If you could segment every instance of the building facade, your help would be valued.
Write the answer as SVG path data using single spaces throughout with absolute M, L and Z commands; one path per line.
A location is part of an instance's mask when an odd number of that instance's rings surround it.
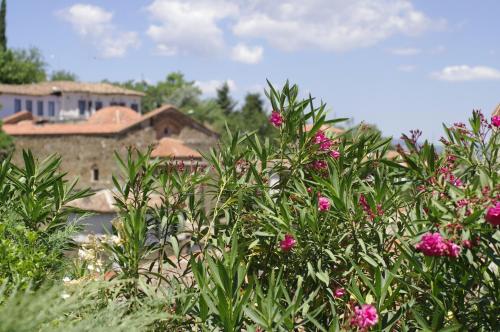
M 45 82 L 33 84 L 15 85 L 0 84 L 0 117 L 4 118 L 19 112 L 24 111 L 31 113 L 36 117 L 52 121 L 65 121 L 84 120 L 88 118 L 97 111 L 105 107 L 112 106 L 121 106 L 130 108 L 139 113 L 141 113 L 140 101 L 144 94 L 133 90 L 126 89 L 106 83 L 85 83 L 65 81 L 55 81 L 53 82 Z
M 139 114 L 132 109 L 118 106 L 104 108 L 94 113 L 85 121 L 74 123 L 48 123 L 25 110 L 5 119 L 4 120 L 3 130 L 14 138 L 15 148 L 13 159 L 14 163 L 22 164 L 22 149 L 29 149 L 37 158 L 42 159 L 54 153 L 62 157 L 61 171 L 68 173 L 68 179 L 79 177 L 79 187 L 89 187 L 94 190 L 113 189 L 112 175 L 120 172 L 114 155 L 115 151 L 124 157 L 129 146 L 144 151 L 150 146 L 154 148 L 152 155 L 156 157 L 166 157 L 197 162 L 202 162 L 202 156 L 198 151 L 204 152 L 216 145 L 219 136 L 172 106 L 166 105 L 144 115 Z

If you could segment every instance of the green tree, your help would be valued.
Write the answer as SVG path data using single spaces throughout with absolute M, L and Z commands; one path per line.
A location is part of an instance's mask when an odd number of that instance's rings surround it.
M 3 52 L 0 52 L 0 83 L 11 84 L 24 84 L 40 82 L 46 79 L 45 64 L 41 52 L 36 48 L 31 48 L 27 50 L 22 49 L 18 50 L 7 50 Z
M 230 90 L 229 86 L 227 82 L 224 82 L 224 83 L 221 87 L 217 89 L 217 96 L 216 100 L 218 104 L 224 112 L 225 116 L 230 114 L 234 111 L 236 104 L 236 103 L 232 98 L 230 95 Z
M 2 0 L 2 2 L 0 6 L 0 52 L 7 50 L 7 46 L 6 27 L 6 0 Z
M 63 70 L 59 70 L 52 72 L 50 79 L 52 81 L 76 81 L 78 80 L 78 76 L 76 74 L 69 71 Z
M 268 120 L 268 116 L 264 109 L 264 102 L 261 95 L 258 93 L 249 93 L 245 96 L 245 100 L 240 112 L 234 112 L 233 115 L 232 127 L 242 132 L 249 133 L 247 132 L 255 131 L 262 139 L 266 136 L 272 136 L 276 131 L 273 129 Z

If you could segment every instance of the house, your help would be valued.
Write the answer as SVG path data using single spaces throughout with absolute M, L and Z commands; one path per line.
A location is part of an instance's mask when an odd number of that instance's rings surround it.
M 79 177 L 79 186 L 100 190 L 113 188 L 112 174 L 118 174 L 119 170 L 114 155 L 115 151 L 124 156 L 129 146 L 144 151 L 150 146 L 155 147 L 151 155 L 162 158 L 167 157 L 193 162 L 202 162 L 202 156 L 198 151 L 206 152 L 217 143 L 218 135 L 170 105 L 166 105 L 143 115 L 130 108 L 119 106 L 106 107 L 92 114 L 86 121 L 58 123 L 50 122 L 38 117 L 27 111 L 21 111 L 4 119 L 3 130 L 14 138 L 16 150 L 13 157 L 14 163 L 22 164 L 22 149 L 30 149 L 35 156 L 41 159 L 55 153 L 62 157 L 61 171 L 68 173 L 68 178 Z
M 84 120 L 88 118 L 97 111 L 105 107 L 112 106 L 121 106 L 128 107 L 141 114 L 140 100 L 145 95 L 137 91 L 127 89 L 106 83 L 86 83 L 67 81 L 51 81 L 32 84 L 14 85 L 4 84 L 0 84 L 0 117 L 3 118 L 22 111 L 26 111 L 39 118 L 47 119 L 53 121 Z

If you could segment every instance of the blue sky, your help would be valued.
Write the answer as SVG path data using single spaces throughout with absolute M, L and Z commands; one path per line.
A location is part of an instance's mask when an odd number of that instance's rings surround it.
M 437 141 L 441 134 L 441 124 L 466 120 L 472 109 L 481 109 L 488 115 L 500 101 L 500 0 L 414 0 L 290 0 L 286 1 L 242 0 L 149 0 L 131 1 L 7 0 L 7 30 L 9 47 L 21 48 L 36 46 L 43 52 L 50 70 L 65 69 L 74 72 L 84 81 L 143 79 L 153 82 L 164 78 L 168 72 L 180 70 L 191 80 L 196 80 L 207 96 L 211 95 L 218 84 L 228 79 L 237 98 L 241 99 L 247 91 L 263 91 L 266 78 L 280 86 L 288 78 L 304 91 L 328 103 L 331 117 L 347 117 L 376 124 L 385 134 L 399 137 L 401 133 L 417 128 L 422 129 L 426 138 Z

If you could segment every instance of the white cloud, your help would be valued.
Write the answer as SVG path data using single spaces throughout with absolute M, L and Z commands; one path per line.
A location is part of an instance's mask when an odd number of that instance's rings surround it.
M 251 47 L 246 45 L 242 43 L 238 43 L 232 50 L 232 58 L 233 60 L 249 64 L 255 64 L 261 61 L 263 56 L 263 49 L 261 46 L 257 46 Z
M 500 71 L 494 68 L 483 66 L 476 66 L 472 67 L 467 65 L 458 65 L 456 66 L 449 66 L 444 68 L 440 71 L 432 73 L 431 77 L 438 80 L 451 81 L 462 81 L 485 80 L 500 80 Z
M 103 57 L 120 57 L 124 56 L 129 48 L 138 47 L 139 43 L 139 39 L 136 32 L 126 31 L 119 30 L 113 23 L 113 14 L 98 6 L 87 4 L 76 4 L 68 8 L 59 11 L 55 14 L 62 19 L 70 23 L 80 36 L 84 39 L 89 41 L 97 48 Z
M 225 46 L 223 30 L 219 26 L 220 21 L 228 17 L 236 15 L 238 11 L 238 6 L 230 2 L 223 0 L 200 0 L 196 1 L 192 0 L 154 0 L 147 8 L 152 19 L 155 23 L 150 25 L 147 31 L 147 35 L 156 43 L 158 53 L 165 55 L 186 54 L 194 54 L 209 55 L 219 53 L 223 51 Z
M 216 94 L 217 89 L 221 87 L 224 83 L 225 82 L 227 83 L 229 87 L 231 92 L 233 92 L 237 90 L 237 86 L 234 80 L 228 79 L 226 80 L 218 80 L 200 81 L 196 81 L 195 84 L 202 92 L 205 96 L 215 96 Z
M 398 70 L 402 72 L 407 72 L 407 73 L 415 71 L 416 67 L 415 65 L 401 65 L 397 67 Z
M 255 0 L 245 7 L 233 28 L 234 34 L 241 37 L 252 37 L 265 39 L 272 45 L 283 50 L 291 51 L 313 47 L 329 51 L 344 51 L 373 45 L 396 34 L 416 35 L 437 24 L 420 11 L 416 10 L 410 0 L 290 0 L 286 2 L 274 1 Z
M 268 44 L 281 50 L 292 51 L 313 48 L 328 51 L 342 51 L 371 46 L 396 34 L 417 35 L 426 30 L 440 26 L 445 21 L 433 20 L 415 8 L 410 0 L 293 0 L 282 1 L 249 0 L 153 0 L 147 8 L 151 21 L 146 34 L 154 41 L 158 53 L 166 55 L 185 54 L 210 55 L 230 54 L 232 58 L 249 63 L 258 62 L 261 46 L 229 49 L 226 44 L 225 35 L 231 33 L 237 38 L 237 44 L 256 39 L 267 41 Z
M 394 55 L 405 56 L 409 56 L 416 55 L 421 53 L 421 50 L 417 48 L 413 48 L 410 47 L 406 48 L 398 48 L 390 50 L 390 52 Z

